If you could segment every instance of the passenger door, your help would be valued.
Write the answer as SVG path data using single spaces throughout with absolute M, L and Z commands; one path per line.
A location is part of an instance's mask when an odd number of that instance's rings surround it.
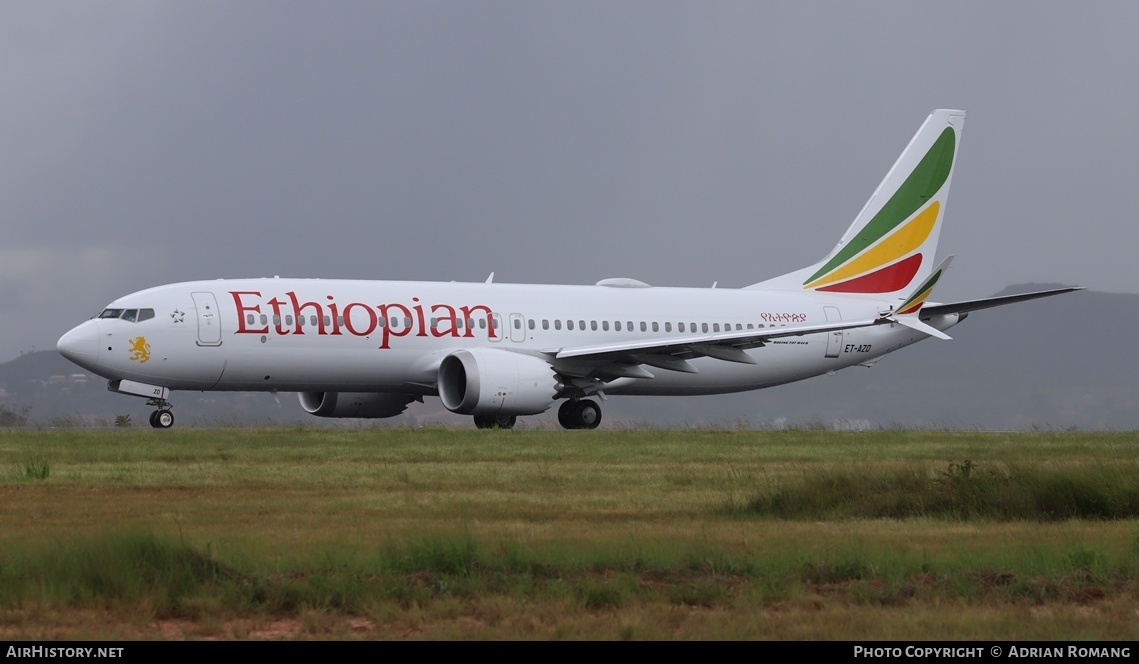
M 197 345 L 202 346 L 220 346 L 222 342 L 220 313 L 215 296 L 212 292 L 192 292 L 192 297 L 195 305 L 198 330 Z

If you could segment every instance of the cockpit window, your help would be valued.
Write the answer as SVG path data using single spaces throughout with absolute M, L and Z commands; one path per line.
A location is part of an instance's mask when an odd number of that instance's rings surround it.
M 130 322 L 140 322 L 154 318 L 155 314 L 154 310 L 150 308 L 140 309 L 131 309 L 109 308 L 102 311 L 97 317 L 100 319 L 120 319 Z

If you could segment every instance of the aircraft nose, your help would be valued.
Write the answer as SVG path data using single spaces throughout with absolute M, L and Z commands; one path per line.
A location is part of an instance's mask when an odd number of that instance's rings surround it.
M 57 350 L 67 359 L 86 368 L 90 368 L 97 360 L 99 344 L 98 329 L 96 321 L 87 321 L 64 334 L 57 342 Z

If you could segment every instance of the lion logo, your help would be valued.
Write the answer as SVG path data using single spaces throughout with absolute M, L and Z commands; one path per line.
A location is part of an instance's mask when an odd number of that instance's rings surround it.
M 142 335 L 134 339 L 129 340 L 130 348 L 130 355 L 129 359 L 141 363 L 147 362 L 150 358 L 151 346 Z

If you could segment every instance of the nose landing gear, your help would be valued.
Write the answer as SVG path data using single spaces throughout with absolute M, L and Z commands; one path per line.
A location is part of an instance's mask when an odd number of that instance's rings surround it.
M 147 399 L 147 406 L 154 406 L 159 408 L 151 414 L 149 418 L 150 425 L 155 428 L 163 429 L 167 429 L 172 427 L 174 420 L 173 415 L 171 410 L 172 404 L 164 399 Z
M 152 427 L 157 428 L 164 429 L 172 427 L 173 423 L 173 416 L 171 411 L 167 409 L 161 409 L 153 412 L 150 416 L 149 420 Z

